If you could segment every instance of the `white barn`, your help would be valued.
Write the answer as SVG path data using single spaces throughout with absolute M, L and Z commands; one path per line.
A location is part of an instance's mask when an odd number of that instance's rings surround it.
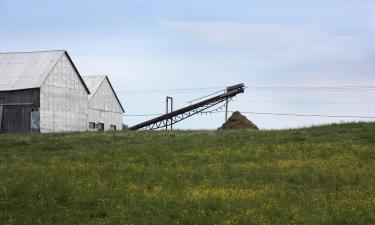
M 67 52 L 63 50 L 56 51 L 25 52 L 19 53 L 0 53 L 0 96 L 1 124 L 0 131 L 7 132 L 27 132 L 32 131 L 44 133 L 51 132 L 83 131 L 87 130 L 87 96 L 90 92 L 85 84 Z
M 103 126 L 103 130 L 122 130 L 122 115 L 124 111 L 107 77 L 103 76 L 87 77 L 85 82 L 76 68 L 67 52 L 63 50 L 57 50 L 55 51 L 23 52 L 11 53 L 0 53 L 0 132 L 42 132 L 40 133 L 85 131 L 90 130 L 93 124 L 88 122 L 95 122 L 94 127 Z
M 88 97 L 88 125 L 89 123 L 88 131 L 95 131 L 122 130 L 122 117 L 124 110 L 109 80 L 106 75 L 98 75 L 94 76 L 82 76 L 85 82 L 90 91 L 90 95 Z

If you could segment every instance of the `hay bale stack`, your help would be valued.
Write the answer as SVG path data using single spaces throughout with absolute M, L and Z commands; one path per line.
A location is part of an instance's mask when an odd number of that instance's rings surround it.
M 228 118 L 227 122 L 222 125 L 219 129 L 244 129 L 255 130 L 259 130 L 258 127 L 249 120 L 239 112 L 237 110 L 236 112 L 232 112 L 234 113 Z

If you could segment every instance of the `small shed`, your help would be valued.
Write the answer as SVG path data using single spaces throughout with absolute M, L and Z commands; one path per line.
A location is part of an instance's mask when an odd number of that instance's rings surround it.
M 42 132 L 40 133 L 54 132 L 87 131 L 87 109 L 88 104 L 87 97 L 90 92 L 67 52 L 64 50 L 56 50 L 54 51 L 24 52 L 0 53 L 0 132 Z
M 111 83 L 106 75 L 97 75 L 93 76 L 82 76 L 85 82 L 91 93 L 88 96 L 88 125 L 89 123 L 88 131 L 99 131 L 118 130 L 122 130 L 122 124 L 123 126 L 122 117 L 123 113 L 125 112 L 111 84 Z

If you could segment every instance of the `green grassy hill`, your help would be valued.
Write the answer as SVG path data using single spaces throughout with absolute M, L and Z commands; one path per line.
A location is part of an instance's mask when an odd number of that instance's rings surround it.
M 162 224 L 166 225 L 175 224 L 375 224 L 375 123 L 359 123 L 326 126 L 294 130 L 249 132 L 243 131 L 195 131 L 151 132 L 81 133 L 41 135 L 23 134 L 0 134 L 0 224 Z

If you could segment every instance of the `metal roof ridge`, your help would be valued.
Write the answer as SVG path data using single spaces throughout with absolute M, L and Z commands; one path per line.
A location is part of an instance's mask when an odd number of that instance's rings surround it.
M 0 52 L 0 54 L 17 54 L 17 53 L 21 54 L 30 53 L 35 53 L 50 52 L 63 52 L 67 50 L 40 50 L 38 51 L 16 51 L 4 52 Z

